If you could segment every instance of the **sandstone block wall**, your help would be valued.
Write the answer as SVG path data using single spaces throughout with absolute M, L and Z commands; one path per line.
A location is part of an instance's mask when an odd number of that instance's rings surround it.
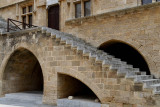
M 22 48 L 14 52 L 11 56 L 6 65 L 3 77 L 3 94 L 7 93 L 11 93 L 27 91 L 42 91 L 43 89 L 43 77 L 41 68 L 38 61 L 37 60 L 33 54 L 27 50 L 26 50 Z
M 15 4 L 19 2 L 25 1 L 27 0 L 0 0 L 0 7 L 2 7 L 10 5 Z
M 91 16 L 104 13 L 118 10 L 134 7 L 136 7 L 140 5 L 142 5 L 141 0 L 90 0 L 91 2 Z M 61 7 L 60 11 L 61 15 L 60 21 L 61 19 L 60 23 L 61 27 L 61 31 L 65 31 L 65 22 L 66 20 L 75 19 L 75 4 L 79 2 L 81 2 L 82 7 L 81 11 L 82 15 L 84 12 L 82 11 L 84 11 L 83 7 L 84 3 L 83 5 L 83 0 L 76 0 L 78 1 L 72 0 L 60 0 L 60 9 Z M 84 17 L 84 15 L 81 16 Z
M 1 2 L 6 3 L 7 6 L 3 5 L 4 6 L 0 6 L 0 16 L 6 20 L 9 18 L 23 22 L 22 21 L 22 15 L 23 17 L 22 8 L 25 6 L 32 5 L 33 15 L 32 13 L 33 19 L 32 18 L 33 22 L 32 20 L 33 23 L 32 24 L 36 26 L 48 26 L 48 21 L 47 17 L 48 19 L 47 13 L 48 15 L 47 10 L 45 4 L 45 0 L 37 0 L 34 4 L 34 0 L 27 0 L 15 1 L 13 2 L 9 1 L 9 3 L 6 1 L 1 0 L 0 2 L 1 4 Z M 28 23 L 28 19 L 27 17 L 27 21 Z M 22 1 L 24 2 L 21 2 Z M 11 4 L 13 5 L 10 5 Z
M 12 54 L 14 54 L 15 50 L 23 48 L 28 50 L 33 53 L 39 62 L 42 69 L 44 81 L 44 87 L 43 102 L 49 104 L 56 104 L 57 98 L 61 97 L 68 96 L 64 90 L 66 87 L 63 80 L 61 80 L 63 76 L 57 76 L 62 74 L 65 75 L 63 79 L 67 79 L 69 81 L 73 81 L 73 79 L 70 79 L 66 76 L 70 76 L 80 81 L 93 91 L 95 95 L 99 98 L 102 104 L 108 104 L 112 107 L 123 107 L 127 106 L 140 107 L 159 107 L 158 102 L 159 96 L 154 96 L 151 90 L 143 89 L 143 84 L 139 84 L 135 83 L 133 79 L 128 79 L 121 75 L 117 75 L 117 71 L 109 69 L 109 66 L 102 66 L 102 63 L 96 60 L 83 54 L 82 51 L 77 51 L 76 48 L 72 48 L 71 46 L 64 44 L 64 42 L 60 42 L 60 39 L 51 37 L 49 33 L 43 33 L 35 29 L 36 30 L 22 31 L 23 32 L 5 34 L 0 37 L 1 49 L 0 54 L 1 52 L 0 65 L 1 65 L 0 70 L 0 76 L 1 84 L 0 91 L 2 96 L 3 92 L 3 87 L 4 81 L 3 77 L 7 68 L 6 67 L 7 63 L 10 63 L 10 59 L 13 59 Z M 13 75 L 7 75 L 12 77 Z M 16 63 L 11 62 L 15 65 Z M 79 82 L 75 82 L 75 84 Z M 12 71 L 7 71 L 10 72 Z M 78 90 L 73 90 L 76 91 Z
M 127 44 L 133 47 L 134 48 L 143 56 L 147 63 L 152 74 L 159 78 L 160 76 L 159 67 L 160 69 L 159 63 L 159 59 L 160 41 L 159 37 L 160 33 L 159 31 L 160 27 L 159 14 L 160 9 L 159 7 L 160 3 L 155 3 L 153 4 L 147 5 L 135 8 L 128 9 L 120 11 L 102 14 L 85 18 L 75 19 L 67 21 L 65 21 L 65 25 L 64 32 L 67 32 L 77 36 L 78 37 L 82 38 L 89 42 L 93 45 L 97 47 L 98 47 L 102 44 L 110 40 L 117 40 Z

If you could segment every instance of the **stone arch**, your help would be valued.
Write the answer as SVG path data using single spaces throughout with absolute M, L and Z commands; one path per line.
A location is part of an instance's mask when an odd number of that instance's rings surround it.
M 95 94 L 102 104 L 103 104 L 107 103 L 105 101 L 105 97 L 106 97 L 103 92 L 103 90 L 98 87 L 95 83 L 92 82 L 94 81 L 88 78 L 83 74 L 78 72 L 78 71 L 71 69 L 67 68 L 63 68 L 61 71 L 57 71 L 58 74 L 62 74 L 72 77 L 77 80 L 81 82 L 85 85 Z
M 21 48 L 27 49 L 29 51 L 36 57 L 39 62 L 41 67 L 42 67 L 42 71 L 44 75 L 44 71 L 43 64 L 42 65 L 43 61 L 42 57 L 38 56 L 38 52 L 37 51 L 39 50 L 35 49 L 36 48 L 32 46 L 34 45 L 30 45 L 26 43 L 19 43 L 13 47 L 10 51 L 6 52 L 3 60 L 0 66 L 0 75 L 1 73 L 0 78 L 0 82 L 2 80 L 4 71 L 5 69 L 5 67 L 9 59 L 13 53 L 17 50 Z
M 160 74 L 156 71 L 158 71 L 156 64 L 152 58 L 152 57 L 147 50 L 146 50 L 144 45 L 141 45 L 141 43 L 135 40 L 127 38 L 128 37 L 123 38 L 125 37 L 115 35 L 111 35 L 113 36 L 105 37 L 105 36 L 101 38 L 97 41 L 96 42 L 95 46 L 98 47 L 102 44 L 108 42 L 106 41 L 115 40 L 120 41 L 125 43 L 131 46 L 135 49 L 140 53 L 141 53 L 141 54 L 146 61 L 149 67 L 151 74 L 152 74 L 156 77 L 157 77 L 158 79 Z
M 0 78 L 2 83 L 1 86 L 1 95 L 4 95 L 5 94 L 3 88 L 4 88 L 4 84 L 5 84 L 3 79 L 7 77 L 4 76 L 7 68 L 7 66 L 9 62 L 17 51 L 24 50 L 29 53 L 26 54 L 30 54 L 35 62 L 35 67 L 34 68 L 32 67 L 34 69 L 36 69 L 36 71 L 40 70 L 41 72 L 41 74 L 40 74 L 42 78 L 41 77 L 42 81 L 42 86 L 44 84 L 44 80 L 42 79 L 44 79 L 44 75 L 42 74 L 44 74 L 42 68 L 41 61 L 39 60 L 42 60 L 38 58 L 35 54 L 35 50 L 33 50 L 30 48 L 28 48 L 29 46 L 23 44 L 19 44 L 19 46 L 18 44 L 16 48 L 11 51 L 7 53 L 7 54 L 4 58 L 3 63 L 2 61 L 0 72 L 1 70 L 1 77 Z M 34 87 L 34 85 L 32 89 L 36 89 Z M 23 90 L 26 91 L 31 91 L 29 90 Z M 30 65 L 33 63 L 31 62 L 30 61 L 31 64 Z
M 106 52 L 111 54 L 112 55 L 113 55 L 118 58 L 122 59 L 122 60 L 127 62 L 128 64 L 132 64 L 134 67 L 139 68 L 140 68 L 141 71 L 146 71 L 147 74 L 150 74 L 150 70 L 148 64 L 148 63 L 144 57 L 138 49 L 137 49 L 133 46 L 128 43 L 124 42 L 124 41 L 112 39 L 113 40 L 110 40 L 101 44 L 99 47 L 99 49 L 104 50 Z M 134 59 L 137 58 L 136 60 Z

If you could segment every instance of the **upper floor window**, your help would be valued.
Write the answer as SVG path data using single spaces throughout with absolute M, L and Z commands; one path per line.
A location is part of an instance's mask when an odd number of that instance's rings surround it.
M 29 5 L 27 6 L 22 7 L 22 19 L 23 23 L 30 24 L 29 25 L 30 28 L 33 22 L 32 15 L 32 5 Z M 24 24 L 23 25 L 24 30 L 27 26 Z
M 81 17 L 81 3 L 77 3 L 76 5 L 75 3 L 75 17 L 77 18 Z
M 31 12 L 32 12 L 32 5 L 28 7 L 30 13 Z
M 84 0 L 86 1 L 82 1 L 75 4 L 75 18 L 80 18 L 82 15 L 82 17 L 85 16 L 90 16 L 91 14 L 91 1 L 89 0 Z
M 22 22 L 25 23 L 26 23 L 26 16 L 22 16 Z M 23 29 L 27 28 L 26 27 L 24 23 L 23 25 Z
M 91 12 L 91 2 L 89 1 L 85 1 L 84 4 L 84 16 L 90 16 Z
M 29 27 L 31 27 L 32 23 L 32 15 L 29 15 L 28 18 Z
M 24 8 L 22 10 L 24 15 L 26 12 L 26 7 L 22 7 Z
M 152 3 L 152 0 L 142 0 L 142 5 Z

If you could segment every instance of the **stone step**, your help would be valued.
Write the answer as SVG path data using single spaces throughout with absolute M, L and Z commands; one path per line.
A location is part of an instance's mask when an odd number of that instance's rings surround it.
M 61 42 L 59 43 L 64 43 L 68 46 L 71 46 L 72 49 L 77 49 L 77 51 L 82 51 L 84 56 L 85 54 L 91 58 L 95 58 L 95 61 L 98 62 L 102 62 L 102 65 L 105 66 L 110 66 L 108 67 L 112 70 L 117 70 L 117 74 L 120 75 L 124 75 L 126 79 L 127 78 L 133 78 L 135 82 L 140 82 L 144 83 L 144 87 L 150 87 L 150 85 L 154 85 L 159 83 L 160 81 L 160 80 L 156 79 L 155 78 L 154 80 L 152 75 L 146 75 L 146 72 L 139 72 L 141 71 L 137 68 L 133 68 L 133 66 L 132 65 L 128 65 L 127 62 L 121 61 L 121 59 L 116 58 L 113 56 L 108 54 L 101 50 L 99 50 L 95 47 L 94 47 L 90 44 L 83 40 L 75 36 L 54 30 L 49 28 L 45 28 L 44 27 L 44 31 L 47 29 L 47 31 L 51 33 L 51 35 L 58 39 L 55 39 Z M 159 89 L 159 86 L 151 86 L 156 88 L 157 93 Z
M 159 95 L 160 93 L 160 91 L 155 91 L 154 93 L 155 95 Z
M 140 72 L 139 68 L 135 68 L 131 67 L 133 68 L 120 68 L 119 67 L 118 72 L 126 73 L 124 72 Z
M 127 78 L 134 78 L 135 83 L 136 82 L 139 82 L 143 80 L 153 79 L 153 75 L 133 75 L 135 76 L 130 75 L 132 76 L 127 76 Z
M 96 61 L 102 61 L 107 60 L 103 63 L 105 64 L 108 64 L 109 61 L 109 63 L 113 60 L 114 61 L 115 60 L 114 56 L 108 55 L 107 56 L 107 52 L 105 55 L 102 55 L 100 56 L 95 53 L 94 57 L 95 55 L 96 57 Z M 116 59 L 116 61 L 117 61 L 117 60 Z M 105 62 L 106 62 L 107 63 L 105 63 Z
M 147 80 L 143 80 L 140 82 L 144 83 L 144 88 L 152 88 L 151 85 L 160 84 L 160 79 L 149 79 Z
M 5 19 L 3 19 L 0 15 L 0 21 L 5 21 Z
M 160 84 L 155 84 L 153 85 L 150 86 L 154 89 L 154 92 L 156 92 L 160 91 Z
M 115 60 L 111 61 L 107 60 L 103 60 L 102 66 L 103 64 L 103 66 L 108 65 L 118 64 L 123 65 L 127 65 L 127 62 L 121 61 L 117 60 L 119 61 Z
M 111 70 L 117 70 L 121 68 L 133 68 L 133 65 L 126 65 L 116 64 L 112 64 L 110 67 Z
M 130 72 L 139 72 L 140 71 L 139 68 L 119 68 L 118 71 L 119 72 L 123 73 Z
M 124 76 L 126 78 L 131 78 L 131 76 L 144 75 L 146 75 L 146 72 L 134 71 L 126 71 L 124 72 L 117 72 L 117 75 Z

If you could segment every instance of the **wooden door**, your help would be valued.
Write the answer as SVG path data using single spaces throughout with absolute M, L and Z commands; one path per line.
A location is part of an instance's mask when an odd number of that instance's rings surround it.
M 55 5 L 55 6 L 50 7 L 48 11 L 48 27 L 58 30 L 59 30 L 59 5 Z

